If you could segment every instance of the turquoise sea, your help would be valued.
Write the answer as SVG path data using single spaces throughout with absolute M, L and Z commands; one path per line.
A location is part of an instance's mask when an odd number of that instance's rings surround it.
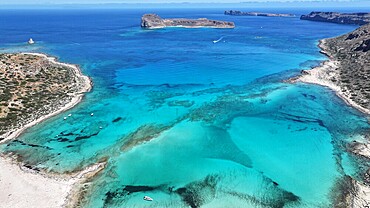
M 365 115 L 348 106 L 331 91 L 323 87 L 301 83 L 289 84 L 282 81 L 320 63 L 325 58 L 316 46 L 319 39 L 336 36 L 353 30 L 357 26 L 303 21 L 298 16 L 311 10 L 286 10 L 272 11 L 295 13 L 297 17 L 281 18 L 223 16 L 223 9 L 113 9 L 91 10 L 87 9 L 47 10 L 2 10 L 0 14 L 0 52 L 14 52 L 21 51 L 46 53 L 58 57 L 60 61 L 78 64 L 84 73 L 92 78 L 94 87 L 78 106 L 29 129 L 17 139 L 0 146 L 1 152 L 15 154 L 31 167 L 59 173 L 76 171 L 103 159 L 108 159 L 108 167 L 92 180 L 83 207 L 332 207 L 338 195 L 342 193 L 343 182 L 347 175 L 359 180 L 364 170 L 370 167 L 368 162 L 348 152 L 346 148 L 351 141 L 363 139 L 363 135 L 370 127 Z M 139 27 L 141 15 L 152 11 L 163 17 L 205 18 L 235 21 L 236 29 L 192 29 L 170 28 L 155 30 L 144 30 Z M 31 37 L 37 42 L 34 46 L 28 46 L 24 43 Z M 151 202 L 142 200 L 146 194 L 155 200 Z M 66 120 L 62 119 L 69 114 L 73 115 Z M 219 43 L 212 42 L 221 38 Z

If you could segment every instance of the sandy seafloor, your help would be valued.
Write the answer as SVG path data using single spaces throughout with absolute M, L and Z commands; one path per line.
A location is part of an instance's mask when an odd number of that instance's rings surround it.
M 203 17 L 233 21 L 238 25 L 234 30 L 201 29 L 185 29 L 175 28 L 151 31 L 143 30 L 138 27 L 141 15 L 149 11 L 128 10 L 108 10 L 4 11 L 0 16 L 10 21 L 1 22 L 0 32 L 4 35 L 1 52 L 41 52 L 57 56 L 61 61 L 80 65 L 83 72 L 91 77 L 94 83 L 93 89 L 78 106 L 29 129 L 17 139 L 25 145 L 14 140 L 1 145 L 1 153 L 19 156 L 25 164 L 54 173 L 66 173 L 80 170 L 103 159 L 108 159 L 107 168 L 91 181 L 83 206 L 88 207 L 179 207 L 183 206 L 222 207 L 330 207 L 341 192 L 343 179 L 349 176 L 361 181 L 361 175 L 369 166 L 367 161 L 347 151 L 346 145 L 354 140 L 365 143 L 364 136 L 370 127 L 366 115 L 348 106 L 330 90 L 320 86 L 305 84 L 290 84 L 281 82 L 291 76 L 297 75 L 301 69 L 308 69 L 325 59 L 316 46 L 319 39 L 335 36 L 351 31 L 356 26 L 350 26 L 303 21 L 298 18 L 225 17 L 222 10 L 207 9 L 185 10 L 152 10 L 164 17 Z M 22 43 L 31 36 L 38 43 L 33 46 L 26 46 Z M 154 198 L 153 203 L 141 200 L 146 194 Z M 221 37 L 223 41 L 216 43 L 211 42 Z M 62 118 L 69 114 L 73 115 L 66 120 Z

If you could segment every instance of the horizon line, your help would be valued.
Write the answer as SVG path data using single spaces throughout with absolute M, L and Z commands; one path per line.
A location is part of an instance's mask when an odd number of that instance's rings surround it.
M 238 1 L 232 2 L 218 2 L 220 1 L 212 2 L 213 1 L 207 2 L 185 2 L 187 1 L 181 2 L 107 2 L 103 3 L 105 2 L 98 3 L 100 2 L 92 3 L 86 2 L 75 3 L 71 2 L 63 3 L 55 3 L 51 2 L 43 3 L 42 2 L 38 3 L 31 3 L 24 4 L 22 3 L 18 4 L 11 2 L 13 3 L 0 3 L 0 5 L 5 5 L 9 6 L 13 5 L 26 6 L 41 5 L 45 6 L 54 5 L 127 5 L 134 5 L 147 4 L 151 5 L 156 4 L 254 4 L 277 3 L 311 3 L 349 3 L 347 2 L 356 3 L 368 3 L 368 1 L 358 0 L 301 0 L 297 1 L 291 0 L 282 0 L 278 1 L 270 0 L 267 0 L 263 1 L 248 1 L 236 2 Z

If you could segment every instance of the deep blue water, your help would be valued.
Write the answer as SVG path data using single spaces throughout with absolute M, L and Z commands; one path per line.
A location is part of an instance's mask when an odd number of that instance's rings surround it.
M 347 106 L 329 90 L 318 86 L 303 84 L 286 84 L 283 80 L 315 65 L 325 59 L 317 47 L 318 40 L 343 34 L 353 30 L 356 26 L 302 21 L 298 17 L 288 18 L 244 17 L 224 16 L 221 9 L 145 9 L 101 10 L 2 10 L 0 14 L 0 52 L 32 51 L 46 53 L 57 57 L 62 61 L 80 65 L 83 72 L 91 77 L 94 83 L 94 88 L 77 107 L 50 119 L 28 130 L 18 139 L 28 144 L 37 144 L 45 148 L 32 147 L 13 142 L 1 146 L 2 152 L 20 155 L 26 164 L 61 173 L 78 170 L 103 158 L 108 158 L 108 166 L 92 183 L 84 203 L 85 207 L 185 207 L 193 204 L 205 207 L 330 207 L 334 201 L 333 196 L 340 192 L 337 186 L 347 174 L 358 179 L 360 169 L 368 164 L 346 152 L 345 146 L 355 138 L 360 139 L 369 126 L 364 115 Z M 162 17 L 206 18 L 235 21 L 236 29 L 192 29 L 170 28 L 158 30 L 144 30 L 139 27 L 141 15 L 154 11 Z M 282 12 L 301 14 L 308 11 L 286 9 Z M 34 46 L 27 46 L 25 42 L 31 37 L 37 42 Z M 141 199 L 146 194 L 156 199 L 150 203 Z M 211 42 L 222 37 L 222 41 L 215 44 Z M 65 121 L 63 117 L 71 113 L 73 115 Z

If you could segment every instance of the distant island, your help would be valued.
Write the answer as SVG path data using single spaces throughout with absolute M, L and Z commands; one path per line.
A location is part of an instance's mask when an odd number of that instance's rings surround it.
M 293 17 L 296 15 L 292 14 L 286 14 L 274 13 L 270 13 L 252 12 L 245 12 L 234 10 L 228 10 L 224 12 L 225 15 L 240 16 L 257 16 L 274 17 Z
M 311 12 L 311 13 L 307 15 L 303 15 L 299 18 L 302 20 L 306 20 L 323 22 L 327 22 L 343 24 L 352 24 L 363 25 L 369 23 L 370 23 L 370 13 L 348 13 L 328 12 Z
M 230 22 L 215 20 L 210 20 L 205 18 L 193 19 L 178 18 L 168 19 L 163 19 L 159 16 L 156 14 L 146 14 L 142 16 L 141 21 L 141 26 L 142 28 L 151 29 L 155 29 L 169 27 L 174 27 L 195 28 L 200 28 L 204 27 L 209 28 L 234 28 L 235 26 L 234 22 Z

